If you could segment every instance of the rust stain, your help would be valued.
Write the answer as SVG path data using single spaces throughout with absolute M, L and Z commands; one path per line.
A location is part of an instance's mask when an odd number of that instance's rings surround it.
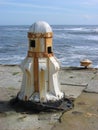
M 34 33 L 28 32 L 28 38 L 52 38 L 53 37 L 53 33 L 52 32 L 44 33 Z
M 34 85 L 35 89 L 34 87 L 35 91 L 35 92 L 39 92 L 39 81 L 38 68 L 38 58 L 34 58 Z
M 87 112 L 85 115 L 85 117 L 94 117 L 92 116 L 97 117 L 98 117 L 98 114 L 95 114 Z
M 43 93 L 44 95 L 43 91 L 45 91 L 45 72 L 46 71 L 42 70 L 40 72 L 40 91 L 41 95 L 39 96 L 41 96 L 41 100 L 44 100 L 44 96 Z
M 46 58 L 54 56 L 54 53 L 51 53 L 49 54 L 45 52 L 35 52 L 37 53 L 30 51 L 28 51 L 28 55 L 26 56 L 31 57 L 40 58 L 44 58 L 45 57 Z
M 27 96 L 25 96 L 25 101 L 27 101 Z

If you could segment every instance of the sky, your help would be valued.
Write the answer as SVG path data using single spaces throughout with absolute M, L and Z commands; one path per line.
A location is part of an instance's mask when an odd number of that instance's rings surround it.
M 52 25 L 54 24 L 65 25 L 98 25 L 98 0 L 0 0 L 0 25 L 29 25 L 37 21 L 45 21 Z

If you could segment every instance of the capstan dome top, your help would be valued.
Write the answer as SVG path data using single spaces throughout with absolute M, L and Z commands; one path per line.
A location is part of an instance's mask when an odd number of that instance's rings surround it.
M 30 26 L 29 31 L 29 32 L 34 33 L 45 33 L 52 32 L 52 29 L 48 23 L 44 21 L 39 21 L 37 22 L 36 22 Z

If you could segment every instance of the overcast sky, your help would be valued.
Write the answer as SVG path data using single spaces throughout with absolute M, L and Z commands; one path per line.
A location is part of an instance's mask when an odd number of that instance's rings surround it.
M 71 25 L 78 24 L 86 24 L 98 25 L 98 0 L 0 0 L 0 25 L 28 25 L 40 20 L 41 21 L 45 21 L 49 23 L 50 24 L 65 24 L 63 25 L 70 24 L 68 25 L 73 24 Z

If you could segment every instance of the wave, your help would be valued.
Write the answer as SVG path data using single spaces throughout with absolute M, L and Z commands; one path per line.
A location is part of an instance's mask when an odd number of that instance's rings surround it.
M 98 28 L 70 28 L 72 29 L 67 29 L 71 31 L 84 32 L 98 32 Z
M 77 34 L 71 33 L 73 34 L 69 33 L 58 33 L 60 34 L 56 33 L 54 34 L 54 38 L 55 40 L 60 39 L 74 39 L 79 38 L 75 35 Z
M 68 38 L 68 35 L 63 33 L 59 33 L 61 34 L 54 34 L 54 39 L 59 38 Z
M 20 64 L 25 57 L 25 56 L 14 55 L 12 56 L 8 56 L 0 57 L 0 64 L 10 64 L 8 65 L 13 64 Z
M 98 36 L 94 36 L 90 35 L 92 36 L 84 37 L 89 40 L 98 41 Z
M 69 28 L 64 28 L 66 27 L 62 28 L 53 28 L 53 31 L 63 31 L 76 32 L 83 32 L 94 33 L 92 32 L 98 33 L 98 27 L 95 28 L 91 27 L 93 28 L 88 27 L 90 28 L 84 27 L 77 27 L 73 28 L 75 27 Z
M 28 29 L 28 26 L 19 26 L 21 25 L 17 26 L 13 26 L 9 25 L 10 26 L 0 26 L 0 29 L 3 31 L 28 31 L 29 27 Z
M 60 39 L 65 40 L 76 40 L 81 39 L 79 40 L 83 39 L 81 40 L 95 41 L 95 42 L 98 41 L 98 34 L 93 33 L 89 32 L 75 32 L 77 33 L 73 32 L 68 33 L 70 34 L 66 33 L 62 33 L 56 34 L 58 33 L 54 34 L 54 38 L 52 39 L 57 40 L 62 40 Z
M 11 31 L 28 31 L 28 28 L 7 28 L 4 30 Z
M 53 28 L 53 31 L 57 30 L 58 31 L 64 31 L 62 30 L 71 31 L 79 31 L 83 29 L 81 28 Z

